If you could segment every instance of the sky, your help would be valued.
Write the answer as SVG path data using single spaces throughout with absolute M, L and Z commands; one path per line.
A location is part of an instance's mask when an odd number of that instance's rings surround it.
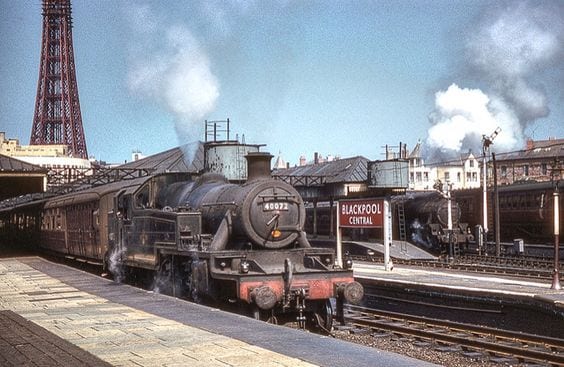
M 253 144 L 267 144 L 261 149 L 283 157 L 293 167 L 303 154 L 310 160 L 315 153 L 344 157 L 361 155 L 372 160 L 383 159 L 384 145 L 407 144 L 409 151 L 421 140 L 427 160 L 447 159 L 469 150 L 480 153 L 481 137 L 501 129 L 491 149 L 500 153 L 524 148 L 526 139 L 564 138 L 564 5 L 563 1 L 403 0 L 339 1 L 177 0 L 73 0 L 73 44 L 82 117 L 89 156 L 111 163 L 129 161 L 134 150 L 150 155 L 204 138 L 204 120 L 231 120 L 231 135 Z M 0 0 L 0 130 L 24 145 L 29 144 L 39 69 L 42 19 L 40 0 Z

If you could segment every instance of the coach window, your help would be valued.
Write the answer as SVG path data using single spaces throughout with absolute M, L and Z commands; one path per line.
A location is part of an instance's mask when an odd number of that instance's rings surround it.
M 500 209 L 505 209 L 507 205 L 507 198 L 503 196 L 499 198 L 499 203 Z
M 100 223 L 99 216 L 99 211 L 97 208 L 96 210 L 92 210 L 92 214 L 93 222 L 95 228 L 98 228 Z
M 526 204 L 525 196 L 523 195 L 519 195 L 519 209 L 521 209 L 525 208 Z

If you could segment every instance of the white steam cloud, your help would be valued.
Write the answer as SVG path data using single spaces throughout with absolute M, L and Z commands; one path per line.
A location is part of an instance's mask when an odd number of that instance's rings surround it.
M 447 90 L 437 92 L 435 97 L 435 110 L 430 117 L 433 125 L 429 130 L 428 145 L 437 149 L 443 156 L 448 155 L 449 151 L 458 152 L 465 148 L 480 147 L 482 134 L 491 135 L 497 127 L 501 127 L 502 133 L 496 138 L 495 143 L 500 149 L 510 149 L 523 139 L 517 118 L 502 100 L 491 98 L 478 89 L 463 89 L 453 83 Z
M 172 114 L 174 118 L 176 131 L 181 144 L 196 141 L 200 138 L 201 127 L 206 116 L 214 110 L 219 94 L 219 82 L 211 70 L 210 62 L 204 48 L 185 25 L 178 24 L 166 27 L 167 21 L 156 21 L 149 7 L 137 7 L 132 13 L 132 22 L 135 32 L 139 37 L 132 51 L 132 57 L 133 61 L 128 74 L 128 86 L 131 91 L 159 104 Z M 155 24 L 166 25 L 162 28 L 155 26 Z
M 470 75 L 489 88 L 487 93 L 477 89 L 461 88 L 454 83 L 445 91 L 436 92 L 435 108 L 429 119 L 433 126 L 429 129 L 427 143 L 431 158 L 451 158 L 457 153 L 471 149 L 475 152 L 480 152 L 482 135 L 490 135 L 497 127 L 501 127 L 502 131 L 493 143 L 498 151 L 506 151 L 522 147 L 524 138 L 524 129 L 530 123 L 549 114 L 548 99 L 541 81 L 547 74 L 560 75 L 564 70 L 564 65 L 561 61 L 564 54 L 564 3 L 552 2 L 532 2 L 522 1 L 504 3 L 487 12 L 478 28 L 467 38 L 465 59 L 467 63 L 463 69 L 472 71 Z

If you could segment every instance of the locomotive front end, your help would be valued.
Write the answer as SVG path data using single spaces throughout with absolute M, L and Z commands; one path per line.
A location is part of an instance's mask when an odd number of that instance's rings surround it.
M 254 153 L 247 156 L 249 167 L 249 179 L 242 189 L 247 192 L 239 213 L 241 226 L 252 243 L 258 245 L 260 249 L 247 252 L 239 264 L 238 298 L 256 307 L 255 312 L 266 317 L 284 317 L 297 320 L 301 323 L 314 322 L 325 328 L 330 328 L 332 321 L 332 306 L 329 300 L 336 297 L 338 308 L 345 302 L 358 304 L 364 295 L 363 287 L 354 280 L 352 271 L 335 267 L 335 254 L 333 250 L 327 249 L 312 248 L 307 239 L 304 231 L 305 215 L 305 206 L 301 197 L 294 187 L 284 182 L 270 178 L 270 155 L 262 153 Z

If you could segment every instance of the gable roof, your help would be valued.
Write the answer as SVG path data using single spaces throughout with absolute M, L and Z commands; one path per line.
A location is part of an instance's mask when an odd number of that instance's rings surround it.
M 149 170 L 153 173 L 172 172 L 198 172 L 204 169 L 204 151 L 202 142 L 197 142 L 196 145 L 192 144 L 188 144 L 146 157 L 132 162 L 126 163 L 117 167 L 121 169 L 145 169 Z M 184 152 L 189 152 L 195 149 L 194 157 L 190 163 L 186 161 Z
M 549 139 L 551 140 L 534 141 L 530 141 L 527 149 L 515 152 L 507 153 L 496 153 L 496 159 L 499 161 L 524 160 L 538 159 L 551 160 L 562 157 L 564 156 L 564 139 Z
M 32 164 L 25 162 L 9 156 L 1 155 L 0 153 L 0 172 L 11 172 L 15 173 L 20 172 L 24 172 L 47 173 L 48 169 Z
M 341 183 L 364 182 L 367 180 L 367 167 L 368 159 L 361 156 L 356 157 L 341 159 L 329 162 L 294 167 L 286 169 L 278 169 L 273 172 L 273 176 L 283 179 L 289 178 L 312 177 L 322 178 L 324 183 Z

